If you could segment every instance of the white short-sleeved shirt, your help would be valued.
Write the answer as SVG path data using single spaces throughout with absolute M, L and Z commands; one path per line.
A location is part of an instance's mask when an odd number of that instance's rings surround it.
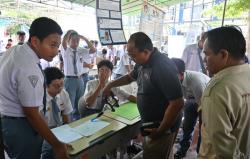
M 201 72 L 202 72 L 202 69 L 199 56 L 198 51 L 198 44 L 193 44 L 189 45 L 185 48 L 183 52 L 182 59 L 185 62 L 186 70 Z M 203 52 L 201 52 L 201 56 L 203 60 L 205 56 Z
M 210 80 L 210 78 L 206 75 L 200 72 L 194 71 L 190 71 L 186 70 L 184 74 L 184 78 L 182 84 L 183 94 L 185 99 L 194 98 L 195 102 L 199 105 L 200 105 L 201 98 L 204 91 L 207 85 Z
M 129 57 L 127 53 L 124 49 L 122 49 L 118 51 L 119 53 L 119 55 L 120 59 L 118 65 L 117 63 L 117 67 L 113 72 L 116 74 L 124 75 L 128 73 L 128 71 L 126 67 L 124 67 L 129 65 Z
M 55 98 L 56 98 L 56 101 L 59 107 L 60 113 L 59 111 L 59 116 L 62 123 L 62 118 L 61 114 L 65 115 L 69 115 L 73 110 L 72 105 L 70 101 L 69 95 L 64 88 Z M 51 100 L 54 98 L 52 97 L 47 93 L 46 99 L 47 101 L 46 106 L 46 110 L 45 119 L 48 124 L 49 127 L 53 127 L 57 126 L 55 121 L 53 117 L 52 108 L 52 104 Z M 41 105 L 40 110 L 40 112 L 43 113 L 43 108 Z
M 4 54 L 0 62 L 0 111 L 2 115 L 10 116 L 15 117 L 25 117 L 22 107 L 38 107 L 43 105 L 43 101 L 44 89 L 43 87 L 44 79 L 43 75 L 38 65 L 40 61 L 38 57 L 34 51 L 30 47 L 27 43 L 15 46 L 10 49 L 6 52 Z
M 90 53 L 89 52 L 89 49 L 81 48 L 77 48 L 76 57 L 77 60 L 76 63 L 78 74 L 76 75 L 74 72 L 73 60 L 74 56 L 73 53 L 73 49 L 68 47 L 66 50 L 62 49 L 61 52 L 64 63 L 64 73 L 66 76 L 80 76 L 83 72 L 83 57 L 84 59 L 83 55 L 86 54 Z
M 90 52 L 86 52 L 82 55 L 83 57 L 83 62 L 89 64 L 91 64 L 92 60 L 91 54 L 88 53 Z M 87 67 L 83 67 L 82 71 L 82 75 L 84 73 L 88 73 L 89 72 L 89 68 Z
M 81 106 L 85 105 L 86 107 L 86 102 L 85 102 L 88 97 L 95 91 L 99 84 L 99 80 L 90 80 L 92 81 L 88 81 L 87 84 L 84 96 L 82 96 L 79 100 L 79 105 Z M 131 94 L 129 94 L 123 90 L 119 88 L 113 88 L 111 89 L 115 96 L 117 96 L 119 100 L 119 102 L 126 101 L 130 95 Z M 87 106 L 91 109 L 101 109 L 102 99 L 102 94 L 103 90 L 101 90 L 97 98 L 94 103 L 90 106 Z

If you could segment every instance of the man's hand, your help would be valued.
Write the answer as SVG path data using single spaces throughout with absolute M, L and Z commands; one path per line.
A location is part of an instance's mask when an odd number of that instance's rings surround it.
M 149 132 L 150 132 L 150 133 L 149 137 L 153 140 L 159 138 L 163 133 L 158 130 L 158 128 L 155 128 L 151 129 L 146 129 L 143 131 Z
M 53 148 L 54 151 L 56 155 L 56 158 L 61 159 L 69 159 L 69 156 L 67 150 L 67 145 L 63 143 L 60 143 L 60 144 L 54 147 Z
M 94 64 L 88 64 L 88 68 L 91 69 L 94 67 Z

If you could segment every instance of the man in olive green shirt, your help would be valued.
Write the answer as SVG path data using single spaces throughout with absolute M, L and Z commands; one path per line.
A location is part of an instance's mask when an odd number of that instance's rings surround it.
M 207 69 L 209 73 L 214 75 L 204 92 L 201 103 L 202 115 L 202 141 L 199 156 L 200 159 L 250 159 L 250 86 L 249 88 L 250 80 L 250 69 L 248 65 L 244 63 L 244 57 L 246 50 L 246 42 L 241 32 L 238 28 L 231 26 L 221 27 L 207 32 L 207 38 L 204 44 L 205 59 L 207 63 Z

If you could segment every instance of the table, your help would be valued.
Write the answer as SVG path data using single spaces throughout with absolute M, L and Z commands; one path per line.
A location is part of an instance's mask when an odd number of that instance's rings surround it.
M 119 147 L 125 148 L 128 142 L 139 134 L 140 130 L 140 116 L 135 103 L 129 103 L 122 104 L 119 108 L 116 108 L 116 112 L 106 111 L 104 113 L 99 119 L 110 123 L 110 124 L 93 135 L 89 137 L 84 137 L 76 141 L 70 143 L 74 149 L 69 151 L 70 157 L 73 159 L 77 159 L 81 157 L 83 153 L 87 153 L 89 158 L 94 159 L 99 159 L 105 154 Z M 79 125 L 84 122 L 88 121 L 96 116 L 97 114 L 89 116 L 69 124 L 69 126 L 73 128 Z M 126 112 L 129 114 L 133 114 L 134 115 L 125 116 Z
M 126 127 L 126 125 L 125 124 L 112 119 L 104 116 L 103 116 L 98 119 L 111 123 L 110 124 L 93 135 L 89 137 L 84 137 L 78 140 L 71 142 L 70 145 L 72 145 L 73 149 L 69 151 L 71 158 L 80 158 L 83 152 L 92 148 L 98 144 L 99 148 L 101 144 L 103 148 L 104 146 L 105 152 L 99 152 L 97 156 L 104 154 L 110 150 L 112 150 L 110 148 L 105 146 L 106 142 L 103 141 L 107 140 L 111 140 L 110 139 L 112 135 L 112 139 L 118 131 Z M 81 119 L 69 124 L 69 126 L 73 128 L 79 125 L 84 122 L 88 121 L 96 116 L 96 114 L 95 114 L 82 119 Z

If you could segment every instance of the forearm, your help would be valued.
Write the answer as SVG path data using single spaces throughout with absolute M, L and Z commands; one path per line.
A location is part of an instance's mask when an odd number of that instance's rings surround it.
M 83 62 L 83 67 L 91 68 L 91 64 L 89 64 L 85 62 Z
M 129 76 L 131 75 L 126 75 L 124 76 L 123 76 L 120 78 L 111 82 L 108 84 L 110 88 L 118 87 L 121 86 L 129 84 L 134 80 Z
M 62 43 L 62 45 L 65 51 L 67 49 L 67 45 L 69 40 L 69 37 L 71 33 L 71 31 L 68 31 L 63 38 Z
M 169 102 L 169 104 L 165 112 L 164 117 L 162 121 L 160 127 L 159 125 L 158 131 L 163 133 L 164 132 L 172 127 L 181 111 L 182 107 L 183 109 L 184 102 L 182 98 L 180 98 Z
M 82 36 L 79 37 L 86 42 L 88 46 L 89 50 L 90 48 L 89 53 L 95 53 L 96 51 L 96 49 L 93 45 L 86 37 Z
M 31 107 L 24 107 L 24 112 L 28 120 L 31 125 L 39 134 L 40 135 L 52 145 L 52 147 L 55 147 L 61 144 L 61 143 L 51 131 L 48 127 L 46 123 L 43 119 L 39 112 L 38 107 L 37 108 L 35 107 L 29 108 Z
M 94 93 L 90 95 L 90 96 L 86 98 L 86 103 L 88 107 L 92 106 L 95 101 L 97 100 L 98 94 L 99 94 L 101 90 L 101 86 L 99 84 L 98 86 L 94 92 Z

